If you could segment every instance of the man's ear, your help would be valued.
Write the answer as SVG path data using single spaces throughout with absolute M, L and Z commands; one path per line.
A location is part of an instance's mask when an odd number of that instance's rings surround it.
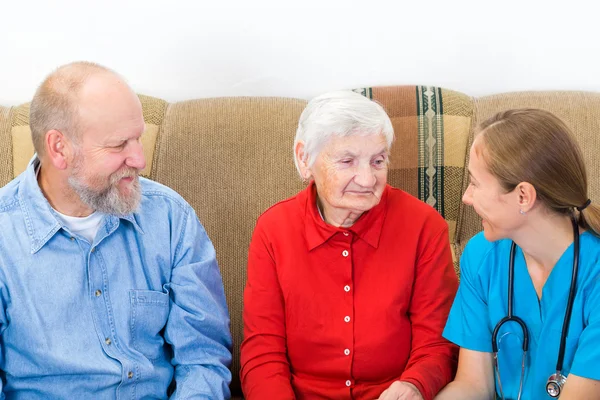
M 305 151 L 305 145 L 303 141 L 298 141 L 295 146 L 294 152 L 300 171 L 300 173 L 303 179 L 306 180 L 310 179 L 312 174 L 308 166 L 308 157 Z
M 74 152 L 73 149 L 73 143 L 61 131 L 55 130 L 51 130 L 46 133 L 45 138 L 46 157 L 55 168 L 62 170 L 66 169 L 70 163 Z
M 537 192 L 534 186 L 528 182 L 522 182 L 517 185 L 515 190 L 517 191 L 520 210 L 525 213 L 529 212 L 534 206 L 537 200 Z

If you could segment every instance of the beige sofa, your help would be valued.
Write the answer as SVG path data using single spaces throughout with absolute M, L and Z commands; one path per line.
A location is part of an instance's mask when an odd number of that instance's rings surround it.
M 298 118 L 306 102 L 298 99 L 245 97 L 205 99 L 171 103 L 141 95 L 148 130 L 143 138 L 148 164 L 143 174 L 178 191 L 196 210 L 215 246 L 224 281 L 230 312 L 234 346 L 232 395 L 241 396 L 239 380 L 239 348 L 242 338 L 242 299 L 245 277 L 247 248 L 256 218 L 269 206 L 300 191 L 304 185 L 296 174 L 292 157 L 292 144 Z M 499 110 L 518 107 L 536 107 L 552 111 L 565 120 L 575 131 L 585 154 L 591 185 L 590 198 L 600 202 L 600 159 L 597 155 L 600 129 L 600 94 L 585 92 L 533 92 L 511 93 L 475 98 L 454 91 L 428 86 L 401 86 L 360 89 L 362 93 L 381 102 L 389 113 L 396 131 L 396 140 L 392 152 L 389 182 L 429 203 L 443 215 L 450 227 L 450 241 L 457 260 L 468 239 L 481 228 L 479 220 L 470 208 L 461 205 L 461 194 L 466 184 L 465 169 L 473 126 Z M 0 151 L 0 185 L 6 184 L 24 169 L 33 152 L 28 129 L 28 104 L 0 108 Z

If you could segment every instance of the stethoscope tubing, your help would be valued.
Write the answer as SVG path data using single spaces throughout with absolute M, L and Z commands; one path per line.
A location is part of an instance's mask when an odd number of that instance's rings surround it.
M 508 322 L 514 322 L 520 325 L 523 333 L 523 361 L 519 394 L 520 399 L 523 383 L 523 378 L 525 363 L 525 356 L 528 350 L 529 336 L 528 328 L 523 320 L 513 314 L 514 292 L 514 264 L 516 249 L 516 243 L 512 242 L 510 251 L 509 262 L 508 297 L 508 314 L 498 322 L 494 328 L 492 335 L 492 345 L 497 375 L 497 379 L 500 380 L 498 368 L 498 345 L 497 338 L 500 330 L 503 325 Z M 557 375 L 562 373 L 565 352 L 566 340 L 568 334 L 575 295 L 576 294 L 579 260 L 580 239 L 579 234 L 579 227 L 572 213 L 570 217 L 573 229 L 574 245 L 572 276 L 567 304 L 562 329 L 556 368 Z M 502 393 L 502 387 L 500 382 L 500 389 Z

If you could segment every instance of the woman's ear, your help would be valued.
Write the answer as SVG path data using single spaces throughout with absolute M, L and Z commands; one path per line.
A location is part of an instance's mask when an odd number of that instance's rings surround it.
M 295 146 L 294 150 L 297 163 L 299 167 L 301 176 L 303 180 L 309 180 L 312 174 L 308 166 L 308 156 L 305 151 L 305 145 L 303 141 L 298 141 Z
M 531 210 L 534 206 L 536 202 L 537 198 L 537 192 L 534 186 L 527 182 L 522 182 L 517 185 L 516 190 L 517 191 L 520 210 L 524 213 L 526 213 Z

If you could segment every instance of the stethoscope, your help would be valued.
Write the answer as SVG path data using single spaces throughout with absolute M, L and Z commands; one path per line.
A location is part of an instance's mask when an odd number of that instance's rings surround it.
M 573 215 L 571 215 L 571 221 L 573 226 L 574 246 L 572 277 L 568 300 L 562 330 L 559 350 L 555 373 L 550 376 L 546 384 L 546 391 L 550 397 L 558 398 L 567 378 L 562 372 L 566 341 L 575 294 L 579 259 L 579 227 Z M 498 360 L 498 347 L 497 338 L 500 328 L 507 322 L 514 322 L 521 326 L 523 333 L 523 348 L 522 366 L 518 398 L 520 400 L 522 392 L 525 367 L 525 362 L 529 339 L 527 326 L 523 320 L 513 314 L 514 280 L 514 264 L 516 245 L 513 241 L 511 245 L 509 267 L 508 290 L 508 315 L 499 321 L 494 329 L 492 337 L 492 347 L 494 355 L 494 366 L 500 392 L 501 399 L 504 400 L 504 396 L 501 383 Z

